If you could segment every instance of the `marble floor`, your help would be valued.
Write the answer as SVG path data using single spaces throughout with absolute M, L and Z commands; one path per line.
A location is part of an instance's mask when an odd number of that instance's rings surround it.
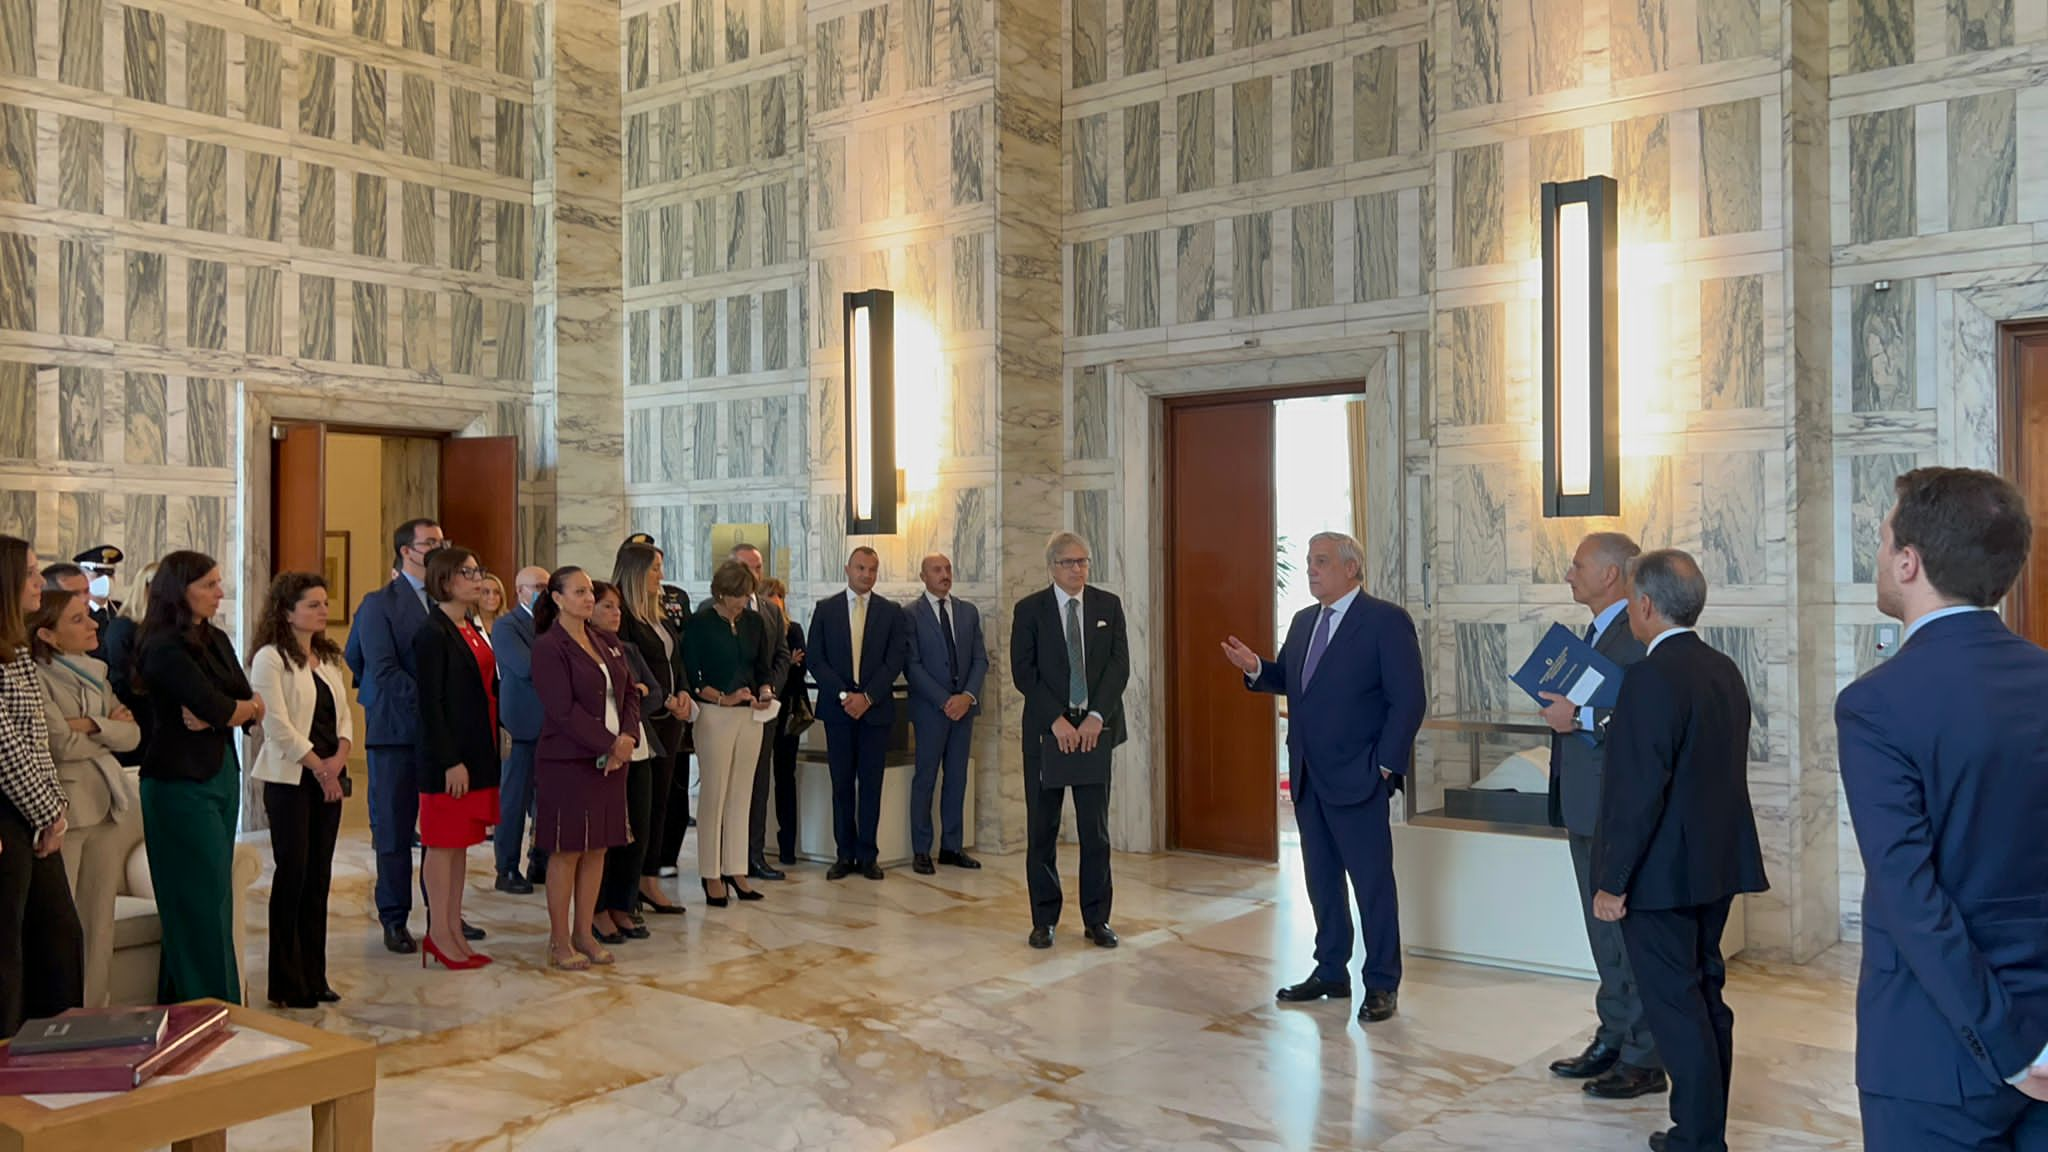
M 1115 859 L 1118 951 L 1089 947 L 1070 921 L 1053 951 L 1031 951 L 1020 858 L 988 856 L 986 870 L 827 882 L 819 866 L 802 866 L 758 904 L 706 909 L 685 870 L 686 917 L 650 917 L 654 938 L 620 947 L 617 967 L 578 975 L 545 970 L 543 899 L 490 892 L 484 853 L 475 852 L 468 918 L 488 931 L 496 965 L 475 973 L 432 972 L 383 951 L 371 909 L 368 839 L 345 831 L 335 886 L 330 968 L 343 1004 L 297 1017 L 381 1043 L 376 1146 L 381 1152 L 687 1148 L 695 1152 L 913 1149 L 922 1152 L 1082 1149 L 1636 1150 L 1661 1122 L 1664 1096 L 1634 1106 L 1597 1103 L 1547 1076 L 1546 1062 L 1582 1046 L 1591 1022 L 1591 984 L 1411 958 L 1397 1020 L 1363 1030 L 1344 1005 L 1278 1008 L 1271 990 L 1307 973 L 1311 925 L 1297 870 L 1175 855 Z M 1738 1015 L 1733 1147 L 1794 1152 L 1861 1148 L 1852 1073 L 1854 952 L 1843 948 L 1804 968 L 1738 963 L 1729 991 Z M 234 1152 L 307 1148 L 308 1121 L 299 1116 L 233 1130 Z M 267 872 L 252 902 L 253 987 L 260 993 Z

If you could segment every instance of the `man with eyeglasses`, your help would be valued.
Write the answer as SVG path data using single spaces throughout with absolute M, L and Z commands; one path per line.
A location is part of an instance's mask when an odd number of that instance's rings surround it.
M 1011 646 L 1012 679 L 1025 698 L 1023 744 L 1028 832 L 1026 867 L 1033 920 L 1030 947 L 1050 948 L 1063 903 L 1056 853 L 1066 790 L 1072 790 L 1080 843 L 1080 901 L 1086 938 L 1099 947 L 1114 948 L 1120 942 L 1109 924 L 1112 899 L 1108 821 L 1111 758 L 1102 756 L 1096 769 L 1057 784 L 1044 784 L 1045 745 L 1049 740 L 1062 753 L 1093 752 L 1105 741 L 1111 749 L 1127 740 L 1122 698 L 1130 673 L 1125 613 L 1119 597 L 1088 585 L 1092 557 L 1087 542 L 1077 534 L 1060 531 L 1048 543 L 1047 562 L 1053 585 L 1022 599 L 1015 609 Z

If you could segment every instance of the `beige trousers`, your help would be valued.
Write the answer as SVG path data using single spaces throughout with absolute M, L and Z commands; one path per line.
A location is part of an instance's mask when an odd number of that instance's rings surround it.
M 128 858 L 143 839 L 143 824 L 139 807 L 132 804 L 126 811 L 110 814 L 109 819 L 88 827 L 68 829 L 64 836 L 61 853 L 83 931 L 85 955 L 85 1008 L 103 1007 L 108 1003 L 116 898 L 124 884 Z
M 722 876 L 743 877 L 747 875 L 753 778 L 765 725 L 756 722 L 750 707 L 723 707 L 701 704 L 693 732 L 700 773 L 698 816 L 699 875 L 707 879 Z

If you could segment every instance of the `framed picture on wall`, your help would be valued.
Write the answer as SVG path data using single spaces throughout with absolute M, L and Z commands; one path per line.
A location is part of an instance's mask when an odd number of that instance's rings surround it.
M 351 539 L 348 531 L 329 531 L 324 534 L 324 545 L 322 574 L 327 584 L 330 604 L 330 625 L 348 624 L 351 600 L 349 584 Z
M 710 566 L 713 570 L 729 556 L 733 548 L 741 544 L 751 544 L 762 552 L 766 572 L 772 574 L 778 570 L 774 567 L 775 557 L 771 541 L 770 525 L 761 523 L 713 524 L 710 535 Z

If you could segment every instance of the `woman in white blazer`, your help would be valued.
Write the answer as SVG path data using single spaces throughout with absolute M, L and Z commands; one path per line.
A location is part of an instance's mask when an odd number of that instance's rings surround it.
M 115 903 L 131 853 L 144 836 L 135 790 L 116 754 L 137 748 L 141 728 L 112 692 L 105 664 L 87 654 L 97 645 L 97 629 L 87 596 L 46 589 L 40 609 L 29 620 L 31 649 L 42 682 L 51 751 L 69 807 L 61 853 L 83 930 L 85 953 L 84 1006 L 99 1007 L 107 1004 L 114 937 Z
M 347 782 L 346 764 L 352 745 L 352 723 L 344 686 L 341 649 L 326 635 L 330 601 L 324 579 L 313 573 L 285 572 L 273 581 L 256 629 L 249 683 L 268 705 L 261 724 L 262 741 L 250 773 L 263 783 L 263 801 L 269 822 L 275 868 L 269 904 L 269 1001 L 283 1008 L 310 1009 L 340 1000 L 326 977 L 326 927 L 333 858 Z

